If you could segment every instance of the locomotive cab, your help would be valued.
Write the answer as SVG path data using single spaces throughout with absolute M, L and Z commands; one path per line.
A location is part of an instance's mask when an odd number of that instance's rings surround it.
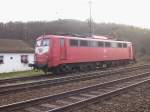
M 47 68 L 48 64 L 49 54 L 50 56 L 49 52 L 50 50 L 50 46 L 51 40 L 48 38 L 40 38 L 42 39 L 38 39 L 36 42 L 35 53 L 35 62 L 34 66 L 35 68 L 42 69 Z

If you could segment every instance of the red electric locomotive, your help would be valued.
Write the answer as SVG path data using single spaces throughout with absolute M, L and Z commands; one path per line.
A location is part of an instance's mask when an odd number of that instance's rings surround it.
M 63 73 L 80 71 L 91 70 L 95 69 L 99 67 L 109 66 L 113 66 L 122 64 L 126 64 L 134 60 L 134 56 L 131 42 L 123 41 L 119 41 L 107 39 L 107 37 L 99 36 L 85 37 L 87 38 L 79 37 L 75 37 L 67 35 L 68 36 L 52 35 L 45 35 L 38 38 L 37 39 L 35 51 L 35 60 L 34 67 L 41 69 L 45 72 L 52 71 L 50 72 L 59 73 Z

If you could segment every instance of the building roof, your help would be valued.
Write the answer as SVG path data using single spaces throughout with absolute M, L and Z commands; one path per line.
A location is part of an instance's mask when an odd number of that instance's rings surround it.
M 9 39 L 0 39 L 0 53 L 34 53 L 34 49 L 24 42 L 25 41 L 19 40 L 17 40 L 13 39 L 15 40 Z

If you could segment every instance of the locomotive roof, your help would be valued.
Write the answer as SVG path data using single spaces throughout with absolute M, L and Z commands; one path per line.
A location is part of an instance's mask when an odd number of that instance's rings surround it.
M 24 42 L 25 41 L 19 40 L 17 40 L 13 39 L 15 40 L 9 39 L 0 39 L 0 53 L 34 53 L 34 49 Z
M 86 40 L 92 40 L 90 41 L 94 40 L 108 42 L 117 42 L 128 43 L 132 43 L 128 41 L 122 41 L 107 39 L 93 38 L 89 37 L 85 38 L 87 37 L 83 38 L 85 37 L 77 37 L 69 36 L 68 34 L 68 36 L 54 35 L 44 35 L 42 36 L 37 38 L 37 40 L 44 38 L 66 38 L 73 39 Z M 105 36 L 98 36 L 103 38 Z

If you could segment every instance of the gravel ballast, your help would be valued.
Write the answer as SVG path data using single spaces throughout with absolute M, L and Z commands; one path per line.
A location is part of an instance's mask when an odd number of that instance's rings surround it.
M 89 105 L 80 109 L 72 111 L 70 112 L 150 112 L 150 82 L 148 83 L 142 84 L 142 85 L 135 88 L 131 89 L 120 95 L 113 97 L 110 98 L 94 104 Z
M 56 94 L 62 92 L 70 90 L 76 89 L 87 86 L 94 85 L 98 83 L 101 83 L 106 82 L 112 80 L 118 79 L 119 78 L 123 78 L 123 76 L 127 76 L 134 75 L 138 73 L 143 73 L 145 71 L 149 71 L 149 69 L 142 69 L 144 70 L 139 70 L 131 72 L 126 74 L 127 73 L 116 74 L 101 78 L 93 79 L 84 81 L 80 81 L 68 83 L 56 86 L 48 86 L 44 88 L 33 89 L 32 91 L 26 90 L 24 91 L 11 94 L 5 95 L 0 96 L 0 105 L 4 105 L 17 102 L 25 100 L 27 100 L 40 97 L 48 95 Z

